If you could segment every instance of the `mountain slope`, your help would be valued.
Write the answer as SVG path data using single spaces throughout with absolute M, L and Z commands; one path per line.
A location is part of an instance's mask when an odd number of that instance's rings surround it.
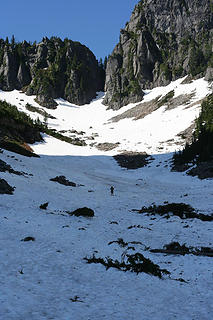
M 29 158 L 0 149 L 0 179 L 6 181 L 14 190 L 12 195 L 0 194 L 0 227 L 1 231 L 0 262 L 1 285 L 0 302 L 0 320 L 31 320 L 104 319 L 117 320 L 130 319 L 134 320 L 149 319 L 211 320 L 213 312 L 212 301 L 212 255 L 213 250 L 212 235 L 212 221 L 203 221 L 197 218 L 188 219 L 185 212 L 181 218 L 167 212 L 162 216 L 155 214 L 150 215 L 147 208 L 154 204 L 158 205 L 175 204 L 179 207 L 184 203 L 191 206 L 199 213 L 203 214 L 208 220 L 212 220 L 213 207 L 212 202 L 212 180 L 200 180 L 196 177 L 187 176 L 184 172 L 171 172 L 171 162 L 174 150 L 184 148 L 185 140 L 183 132 L 191 126 L 199 114 L 201 102 L 212 90 L 210 84 L 202 78 L 186 84 L 183 78 L 172 82 L 167 86 L 146 90 L 143 99 L 140 103 L 130 104 L 116 111 L 106 108 L 102 103 L 105 94 L 99 93 L 96 99 L 89 104 L 78 106 L 60 98 L 55 100 L 58 105 L 57 109 L 47 109 L 36 102 L 34 95 L 30 96 L 17 90 L 11 92 L 0 91 L 0 99 L 17 106 L 18 110 L 26 112 L 33 120 L 39 119 L 51 129 L 65 137 L 83 142 L 81 146 L 62 141 L 46 134 L 42 134 L 43 141 L 30 145 L 41 158 Z M 127 264 L 135 255 L 149 259 L 162 270 L 167 270 L 171 274 L 164 274 L 162 278 L 152 275 L 148 261 L 148 273 L 118 270 L 118 265 Z M 128 170 L 120 167 L 112 156 L 121 153 L 127 154 L 132 152 L 147 153 L 152 156 L 136 170 Z M 166 254 L 150 252 L 151 249 L 159 249 L 173 242 L 185 246 L 207 251 L 210 256 L 191 254 Z M 84 207 L 91 208 L 96 214 L 91 218 L 73 216 L 74 210 Z M 107 256 L 109 262 L 117 267 L 108 269 L 100 263 L 89 264 L 85 258 L 96 262 L 107 261 Z M 64 185 L 56 181 L 67 181 L 71 184 Z M 110 186 L 114 186 L 114 196 L 110 192 Z
M 212 36 L 213 28 L 213 20 L 212 1 L 207 0 L 197 1 L 186 0 L 182 1 L 178 0 L 169 1 L 157 0 L 153 1 L 147 0 L 138 2 L 129 21 L 126 25 L 124 29 L 121 29 L 120 40 L 108 60 L 106 72 L 106 82 L 105 86 L 106 96 L 103 103 L 116 110 L 127 104 L 137 102 L 141 100 L 143 96 L 143 90 L 152 88 L 158 86 L 167 85 L 171 80 L 175 80 L 186 75 L 191 76 L 188 78 L 203 77 L 206 73 L 206 79 L 212 79 L 213 57 L 212 50 L 213 40 Z
M 117 111 L 109 110 L 102 104 L 103 97 L 95 100 L 90 105 L 79 106 L 73 105 L 61 99 L 56 99 L 57 104 L 59 104 L 58 108 L 54 110 L 48 110 L 49 118 L 45 119 L 45 113 L 42 115 L 40 112 L 42 108 L 34 101 L 35 96 L 27 96 L 17 91 L 9 92 L 0 91 L 0 99 L 5 100 L 12 104 L 16 104 L 20 111 L 24 111 L 35 120 L 38 118 L 43 122 L 44 120 L 48 122 L 48 126 L 67 137 L 79 139 L 87 144 L 86 148 L 71 147 L 73 151 L 66 151 L 68 147 L 62 148 L 62 154 L 74 154 L 104 154 L 100 149 L 104 143 L 108 143 L 109 150 L 104 152 L 109 155 L 116 154 L 123 151 L 130 151 L 145 152 L 149 154 L 172 152 L 181 148 L 185 145 L 185 138 L 178 135 L 192 125 L 194 120 L 199 114 L 201 101 L 212 90 L 208 83 L 203 79 L 199 79 L 189 84 L 182 84 L 184 79 L 180 79 L 164 87 L 160 87 L 146 92 L 143 101 L 139 104 L 131 104 Z M 41 144 L 37 146 L 32 146 L 36 153 L 43 153 L 42 149 L 46 146 Z M 36 106 L 34 112 L 29 109 L 28 105 Z M 151 109 L 147 113 L 148 108 L 147 105 L 151 105 Z M 51 154 L 56 154 L 54 148 Z M 47 112 L 44 107 L 42 112 Z M 53 138 L 47 138 L 49 142 Z M 152 111 L 153 104 L 155 106 Z
M 199 220 L 182 220 L 176 216 L 169 219 L 156 216 L 139 215 L 131 209 L 139 209 L 152 203 L 161 204 L 165 201 L 174 202 L 186 202 L 205 214 L 212 214 L 212 181 L 200 181 L 196 178 L 185 176 L 181 173 L 171 173 L 168 167 L 164 167 L 165 161 L 170 160 L 170 155 L 156 155 L 154 161 L 147 167 L 133 171 L 119 168 L 113 158 L 106 156 L 51 156 L 43 155 L 39 158 L 27 158 L 4 151 L 0 157 L 15 169 L 32 175 L 19 176 L 5 172 L 0 175 L 16 188 L 13 196 L 1 195 L 0 212 L 1 244 L 0 254 L 1 292 L 0 318 L 9 320 L 34 319 L 77 319 L 132 319 L 136 320 L 143 319 L 175 318 L 188 320 L 189 318 L 210 320 L 212 312 L 212 258 L 189 255 L 181 256 L 173 256 L 150 253 L 145 247 L 158 248 L 172 241 L 177 241 L 188 246 L 212 246 L 212 222 L 203 222 Z M 171 272 L 171 278 L 167 276 L 162 279 L 143 273 L 137 274 L 112 269 L 106 270 L 103 265 L 87 264 L 84 258 L 89 257 L 94 253 L 97 257 L 110 257 L 120 261 L 125 254 L 139 252 L 157 264 Z M 94 218 L 73 217 L 66 213 L 85 206 L 92 208 L 95 213 Z M 56 176 L 63 175 L 80 186 L 73 188 L 48 181 Z M 118 243 L 108 244 L 121 238 L 136 250 L 119 246 Z M 47 140 L 42 152 L 48 154 L 50 145 Z M 47 210 L 42 210 L 38 207 L 44 202 L 49 202 Z M 115 186 L 115 196 L 110 195 L 110 185 Z M 27 237 L 34 237 L 35 241 L 20 241 Z M 53 148 L 57 154 L 58 150 L 56 143 Z M 187 282 L 173 280 L 182 278 Z M 65 144 L 61 143 L 65 153 Z M 175 303 L 171 303 L 174 299 L 175 291 Z

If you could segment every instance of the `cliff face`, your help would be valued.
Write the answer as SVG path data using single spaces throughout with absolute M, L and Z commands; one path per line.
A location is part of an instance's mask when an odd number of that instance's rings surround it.
M 213 58 L 213 0 L 143 0 L 138 3 L 133 12 L 130 20 L 120 32 L 120 40 L 108 60 L 105 87 L 106 95 L 104 103 L 115 110 L 131 102 L 137 102 L 141 100 L 143 96 L 143 89 L 151 88 L 161 85 L 167 85 L 170 81 L 186 75 L 193 77 L 203 76 L 207 73 L 207 77 L 212 76 Z
M 31 44 L 26 42 L 18 43 L 0 40 L 0 89 L 4 90 L 23 89 L 29 95 L 37 95 L 37 101 L 42 105 L 46 107 L 54 108 L 56 104 L 53 99 L 60 97 L 78 105 L 89 103 L 96 95 L 97 91 L 103 90 L 104 83 L 103 70 L 99 65 L 93 53 L 86 47 L 77 42 L 66 39 L 64 41 L 54 37 L 50 39 L 44 38 L 42 42 L 37 44 Z

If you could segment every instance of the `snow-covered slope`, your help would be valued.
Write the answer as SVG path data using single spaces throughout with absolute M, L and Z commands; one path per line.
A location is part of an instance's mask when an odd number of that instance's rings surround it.
M 178 135 L 180 132 L 188 128 L 199 114 L 201 101 L 210 91 L 208 82 L 203 79 L 196 80 L 189 84 L 181 84 L 185 78 L 182 78 L 165 87 L 159 87 L 146 92 L 143 102 L 147 102 L 152 101 L 158 97 L 159 99 L 166 96 L 166 94 L 174 90 L 174 98 L 183 95 L 192 95 L 185 104 L 179 106 L 168 110 L 164 104 L 159 108 L 142 119 L 136 120 L 129 118 L 124 119 L 117 122 L 111 122 L 112 118 L 131 109 L 138 104 L 131 104 L 117 111 L 107 110 L 106 106 L 102 105 L 103 94 L 100 93 L 96 100 L 89 105 L 79 106 L 73 105 L 61 99 L 56 100 L 59 105 L 56 110 L 45 110 L 50 114 L 57 119 L 48 119 L 48 126 L 58 131 L 63 130 L 65 135 L 73 136 L 73 132 L 68 132 L 74 130 L 81 133 L 80 137 L 86 140 L 88 147 L 82 148 L 70 146 L 64 143 L 54 146 L 57 142 L 55 139 L 46 137 L 46 144 L 40 144 L 32 148 L 39 154 L 63 155 L 74 154 L 79 155 L 102 154 L 96 147 L 92 147 L 91 145 L 108 142 L 109 143 L 118 143 L 117 148 L 104 154 L 111 155 L 125 150 L 130 151 L 142 151 L 151 154 L 165 153 L 177 150 L 186 143 Z M 6 92 L 0 91 L 0 99 L 16 105 L 19 110 L 27 112 L 35 120 L 38 116 L 42 122 L 45 118 L 37 113 L 29 112 L 25 107 L 27 103 L 42 109 L 34 100 L 35 96 L 28 96 L 15 90 L 12 92 Z
M 146 320 L 151 319 L 212 320 L 213 308 L 212 258 L 189 255 L 182 256 L 157 254 L 145 251 L 145 247 L 160 248 L 173 241 L 195 247 L 206 246 L 213 247 L 212 222 L 204 222 L 197 219 L 182 220 L 176 216 L 166 219 L 159 216 L 140 215 L 131 209 L 139 209 L 152 203 L 161 204 L 165 202 L 183 202 L 206 214 L 211 214 L 213 210 L 212 197 L 213 193 L 212 180 L 202 181 L 181 173 L 170 172 L 169 163 L 173 151 L 184 144 L 176 135 L 188 127 L 199 112 L 199 102 L 208 92 L 208 83 L 201 79 L 187 85 L 181 85 L 179 80 L 166 87 L 154 89 L 146 94 L 145 101 L 151 100 L 175 89 L 175 96 L 197 90 L 189 104 L 166 111 L 166 105 L 142 119 L 136 120 L 129 118 L 115 122 L 108 121 L 113 117 L 135 107 L 130 105 L 118 111 L 107 110 L 101 103 L 101 96 L 89 105 L 78 107 L 58 99 L 58 110 L 46 110 L 57 119 L 48 119 L 48 125 L 59 130 L 75 130 L 82 133 L 88 145 L 84 147 L 74 146 L 47 136 L 44 143 L 33 145 L 34 151 L 42 156 L 38 158 L 27 158 L 4 150 L 0 155 L 0 159 L 11 165 L 15 169 L 29 174 L 17 175 L 6 172 L 0 174 L 9 184 L 16 187 L 13 195 L 0 195 L 0 320 L 71 320 L 98 320 L 102 319 L 113 320 Z M 101 264 L 87 264 L 83 258 L 87 256 L 108 257 L 120 260 L 124 251 L 142 253 L 163 269 L 167 269 L 172 274 L 162 279 L 143 273 L 138 274 L 111 269 L 107 270 Z M 152 154 L 155 159 L 146 167 L 135 170 L 121 169 L 111 156 L 122 150 L 145 151 Z M 36 106 L 32 98 L 16 91 L 11 93 L 0 91 L 0 98 L 17 105 L 19 109 L 25 111 L 26 102 Z M 92 218 L 69 216 L 67 212 L 84 206 L 92 208 L 96 215 Z M 68 187 L 49 180 L 59 175 L 63 175 L 68 179 L 76 183 L 78 187 Z M 117 148 L 110 151 L 102 151 L 88 144 L 93 143 L 120 143 Z M 120 246 L 116 243 L 108 243 L 121 238 L 126 242 L 134 242 L 135 251 Z M 39 205 L 49 201 L 48 210 L 40 210 Z M 20 241 L 27 236 L 35 237 L 35 241 Z M 109 189 L 112 184 L 115 188 L 115 195 L 111 197 Z M 35 119 L 39 114 L 28 112 Z M 165 141 L 174 139 L 173 144 Z M 180 278 L 187 282 L 173 280 Z M 182 143 L 177 145 L 174 141 Z

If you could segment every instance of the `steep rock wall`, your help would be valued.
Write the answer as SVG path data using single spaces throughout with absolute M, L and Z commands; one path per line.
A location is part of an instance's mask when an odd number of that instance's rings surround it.
M 130 102 L 137 102 L 141 100 L 143 96 L 143 90 L 149 88 L 162 85 L 167 85 L 170 81 L 186 75 L 193 77 L 204 76 L 213 66 L 213 0 L 143 0 L 138 3 L 135 8 L 129 21 L 120 33 L 120 41 L 116 46 L 108 60 L 106 72 L 106 78 L 105 87 L 106 95 L 103 103 L 116 110 Z
M 104 71 L 98 63 L 93 53 L 85 46 L 79 43 L 66 39 L 63 41 L 59 38 L 53 37 L 50 39 L 44 38 L 41 43 L 35 44 L 31 44 L 25 41 L 21 43 L 5 41 L 0 39 L 0 89 L 4 90 L 23 89 L 29 95 L 37 95 L 37 101 L 42 105 L 46 107 L 54 108 L 56 104 L 53 99 L 60 97 L 78 105 L 89 103 L 96 95 L 97 91 L 103 90 L 104 82 Z

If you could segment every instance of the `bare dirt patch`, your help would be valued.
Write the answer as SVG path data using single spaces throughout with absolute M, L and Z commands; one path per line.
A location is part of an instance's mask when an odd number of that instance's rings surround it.
M 119 115 L 115 116 L 108 121 L 116 122 L 120 121 L 120 120 L 128 118 L 132 118 L 136 120 L 142 119 L 151 113 L 155 111 L 161 107 L 161 106 L 166 105 L 167 107 L 165 111 L 171 110 L 181 105 L 185 105 L 190 106 L 190 102 L 193 97 L 196 93 L 184 94 L 180 95 L 174 98 L 174 91 L 171 91 L 166 95 L 161 98 L 161 96 L 159 96 L 154 99 L 150 101 L 141 103 Z
M 129 169 L 136 169 L 141 168 L 149 164 L 151 160 L 154 160 L 147 153 L 135 152 L 125 152 L 114 156 L 113 157 L 117 162 L 120 166 Z
M 110 119 L 109 121 L 116 122 L 117 122 L 123 119 L 130 118 L 134 118 L 134 120 L 136 120 L 144 118 L 146 116 L 159 108 L 158 103 L 160 96 L 158 96 L 158 97 L 148 102 L 141 103 L 129 110 L 121 114 Z
M 100 143 L 94 146 L 99 150 L 104 151 L 109 151 L 114 149 L 118 147 L 120 143 L 119 142 L 115 143 L 110 143 L 106 142 L 104 143 Z

